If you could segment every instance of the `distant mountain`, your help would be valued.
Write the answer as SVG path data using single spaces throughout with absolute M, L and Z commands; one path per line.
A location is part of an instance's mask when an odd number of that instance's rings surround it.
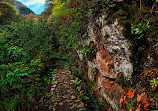
M 35 14 L 33 11 L 28 8 L 26 7 L 28 6 L 26 6 L 20 2 L 18 1 L 14 1 L 14 3 L 17 9 L 19 10 L 20 14 L 26 15 L 31 13 L 34 14 Z

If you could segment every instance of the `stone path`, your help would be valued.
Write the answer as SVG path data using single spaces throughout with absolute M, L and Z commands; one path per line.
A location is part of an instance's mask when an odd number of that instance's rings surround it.
M 65 69 L 60 70 L 62 69 L 58 70 L 55 70 L 54 72 L 54 76 L 53 85 L 51 90 L 52 96 L 51 101 L 52 101 L 49 111 L 87 111 L 86 108 L 85 104 L 84 104 L 80 98 L 79 93 L 79 92 L 72 88 L 74 87 L 73 82 L 71 82 L 72 78 L 71 76 L 70 78 L 70 71 L 69 71 Z

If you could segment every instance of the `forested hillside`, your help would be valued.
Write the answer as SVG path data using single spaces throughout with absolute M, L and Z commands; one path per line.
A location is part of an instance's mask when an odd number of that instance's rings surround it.
M 19 13 L 24 15 L 31 14 L 36 14 L 34 12 L 25 6 L 25 5 L 18 1 L 14 1 L 14 3 L 16 7 L 19 11 Z
M 42 14 L 36 15 L 29 9 L 21 4 L 22 3 L 8 0 L 1 0 L 0 3 L 0 111 L 81 111 L 79 110 L 88 111 L 150 111 L 158 110 L 158 26 L 158 0 L 46 0 L 46 9 Z

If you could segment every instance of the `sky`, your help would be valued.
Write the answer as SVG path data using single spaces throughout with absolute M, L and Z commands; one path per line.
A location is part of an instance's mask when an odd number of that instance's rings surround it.
M 21 2 L 22 2 L 22 3 L 32 10 L 35 14 L 41 14 L 41 12 L 43 12 L 45 8 L 45 3 L 44 5 L 45 1 L 46 0 L 16 0 Z

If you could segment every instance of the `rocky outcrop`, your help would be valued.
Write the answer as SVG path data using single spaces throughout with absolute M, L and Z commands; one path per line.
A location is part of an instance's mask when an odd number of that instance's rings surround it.
M 98 99 L 102 104 L 105 101 L 115 110 L 119 111 L 120 109 L 119 101 L 121 96 L 119 91 L 122 89 L 122 86 L 117 83 L 116 80 L 117 79 L 122 75 L 124 76 L 123 80 L 127 80 L 130 82 L 134 71 L 134 67 L 138 67 L 132 63 L 138 63 L 136 62 L 131 60 L 131 55 L 135 57 L 134 53 L 132 54 L 131 47 L 135 47 L 133 43 L 132 46 L 130 42 L 127 38 L 129 37 L 124 37 L 122 33 L 123 26 L 122 28 L 118 23 L 117 19 L 110 23 L 107 20 L 105 15 L 103 15 L 98 17 L 89 19 L 88 28 L 87 30 L 88 34 L 87 38 L 79 42 L 80 45 L 82 45 L 83 49 L 77 51 L 78 55 L 80 59 L 84 64 L 85 65 L 83 70 L 86 72 L 87 70 L 87 76 L 89 80 L 95 84 L 96 84 L 96 89 L 97 89 L 96 93 L 98 97 Z M 144 63 L 141 67 L 150 66 L 152 65 L 154 60 L 152 56 L 151 57 L 152 53 L 149 53 L 146 58 Z M 152 50 L 154 47 L 156 50 L 153 51 L 157 51 L 157 47 L 158 45 L 156 44 L 152 46 Z M 138 53 L 142 53 L 139 50 Z M 86 71 L 86 66 L 88 67 Z
M 119 104 L 118 98 L 120 97 L 119 90 L 122 88 L 116 82 L 111 80 L 112 79 L 116 79 L 118 75 L 118 74 L 122 73 L 126 78 L 130 79 L 133 71 L 133 66 L 129 59 L 130 53 L 130 52 L 127 40 L 125 38 L 121 33 L 122 27 L 119 25 L 117 20 L 112 24 L 108 24 L 104 16 L 89 20 L 88 29 L 88 36 L 86 40 L 83 41 L 87 44 L 83 46 L 87 46 L 91 44 L 89 43 L 93 43 L 93 50 L 96 50 L 95 53 L 96 56 L 91 60 L 87 59 L 86 60 L 88 68 L 88 78 L 96 83 L 97 83 L 98 90 L 98 94 L 100 98 L 101 103 L 104 99 L 110 104 L 113 109 L 118 110 L 119 110 Z M 86 54 L 90 56 L 94 55 L 92 50 L 88 50 Z M 81 59 L 83 62 L 82 51 L 78 52 L 79 56 Z M 114 91 L 117 94 L 113 94 Z M 97 73 L 94 71 L 98 71 Z

